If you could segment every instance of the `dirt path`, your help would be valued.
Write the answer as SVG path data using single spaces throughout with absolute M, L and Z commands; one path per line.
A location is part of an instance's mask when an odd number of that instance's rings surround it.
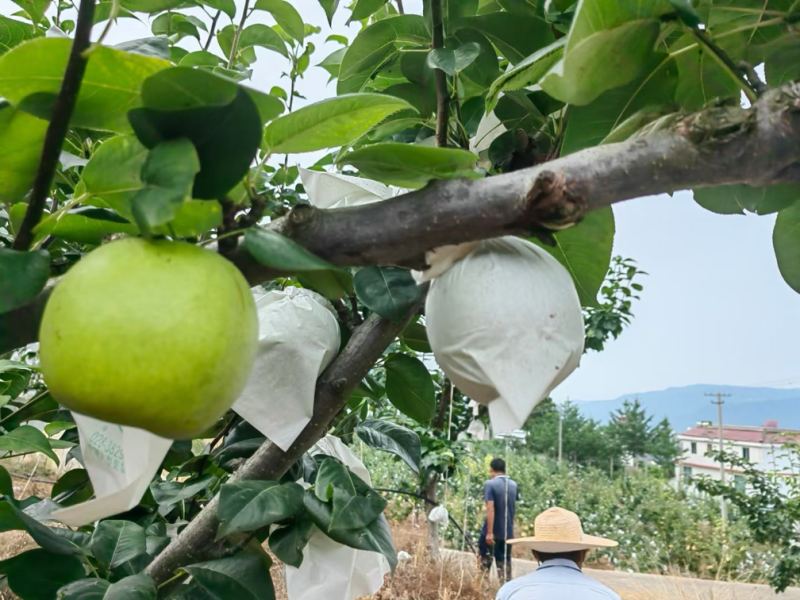
M 617 592 L 625 600 L 789 600 L 800 600 L 800 588 L 789 588 L 784 594 L 778 595 L 768 586 L 751 584 L 724 582 L 646 574 L 635 574 L 616 571 L 587 569 L 586 573 Z M 535 570 L 538 565 L 533 561 L 518 559 L 513 559 L 513 577 L 521 577 Z M 475 561 L 473 555 L 450 551 L 449 555 L 474 567 Z

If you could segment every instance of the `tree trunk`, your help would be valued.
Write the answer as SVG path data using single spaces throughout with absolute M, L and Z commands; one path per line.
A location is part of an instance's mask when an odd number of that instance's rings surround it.
M 438 523 L 429 520 L 427 521 L 428 529 L 428 550 L 431 556 L 435 557 L 439 557 L 439 540 Z M 424 492 L 427 498 L 434 502 L 438 502 L 437 493 L 437 486 L 439 477 L 439 473 L 433 473 L 430 478 Z

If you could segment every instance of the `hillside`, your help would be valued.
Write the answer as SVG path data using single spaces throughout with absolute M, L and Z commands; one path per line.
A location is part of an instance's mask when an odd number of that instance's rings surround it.
M 622 406 L 625 399 L 637 399 L 656 420 L 667 417 L 675 430 L 679 432 L 701 420 L 717 421 L 716 408 L 704 394 L 720 392 L 732 395 L 725 399 L 723 421 L 730 424 L 753 426 L 761 425 L 768 419 L 777 420 L 781 427 L 800 429 L 800 388 L 788 389 L 699 384 L 690 386 L 648 392 L 631 393 L 612 400 L 592 401 L 576 401 L 584 414 L 605 423 L 611 412 Z

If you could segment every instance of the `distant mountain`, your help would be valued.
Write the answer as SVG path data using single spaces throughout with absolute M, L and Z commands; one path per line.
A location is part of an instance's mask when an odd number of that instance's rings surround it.
M 800 388 L 787 389 L 699 384 L 690 386 L 656 391 L 627 394 L 613 400 L 591 401 L 575 401 L 580 407 L 583 414 L 602 422 L 608 422 L 610 413 L 621 407 L 626 399 L 633 400 L 637 398 L 649 414 L 654 416 L 654 423 L 666 416 L 675 431 L 680 432 L 700 421 L 706 420 L 716 423 L 718 410 L 704 394 L 720 392 L 731 394 L 725 401 L 723 409 L 723 422 L 734 425 L 757 426 L 763 425 L 766 420 L 777 420 L 780 427 L 800 429 Z

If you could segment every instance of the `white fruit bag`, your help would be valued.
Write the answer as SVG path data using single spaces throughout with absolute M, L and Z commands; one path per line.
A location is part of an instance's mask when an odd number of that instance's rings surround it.
M 272 291 L 256 300 L 259 323 L 259 345 L 250 377 L 244 391 L 233 406 L 234 410 L 285 452 L 310 421 L 313 413 L 316 379 L 337 355 L 340 345 L 340 330 L 332 308 L 326 299 L 312 291 L 288 286 L 284 291 Z
M 325 209 L 357 206 L 387 199 L 405 193 L 404 189 L 387 186 L 379 182 L 362 178 L 300 168 L 299 173 L 310 202 L 314 206 Z
M 354 549 L 334 541 L 323 532 L 315 528 L 303 553 L 303 562 L 299 568 L 284 566 L 288 600 L 354 600 L 362 596 L 372 596 L 383 586 L 385 574 L 391 572 L 387 558 L 378 553 Z M 319 441 L 310 451 L 312 455 L 323 454 L 337 458 L 363 480 L 371 485 L 369 473 L 363 464 L 339 438 L 329 435 Z
M 431 284 L 426 303 L 426 324 L 428 337 L 437 362 L 446 374 L 465 395 L 482 404 L 487 405 L 495 434 L 505 433 L 521 427 L 535 406 L 579 365 L 584 343 L 584 329 L 580 303 L 571 276 L 548 252 L 531 243 L 511 236 L 480 242 L 471 253 L 454 264 Z
M 89 524 L 101 519 L 128 511 L 138 505 L 172 444 L 173 440 L 164 438 L 142 429 L 108 423 L 83 415 L 72 413 L 80 435 L 80 445 L 85 466 L 94 489 L 95 498 L 77 505 L 54 511 L 51 517 L 67 525 L 77 527 Z

